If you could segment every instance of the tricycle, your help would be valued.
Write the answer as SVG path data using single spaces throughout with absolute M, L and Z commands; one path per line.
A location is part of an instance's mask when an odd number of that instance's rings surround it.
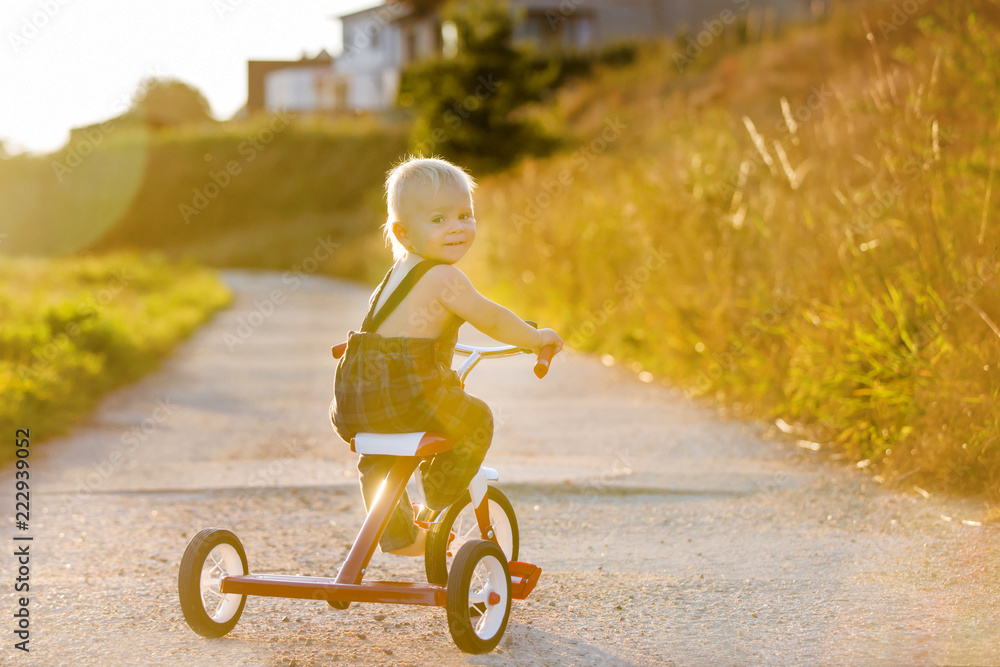
M 486 653 L 496 647 L 505 632 L 513 600 L 525 599 L 537 585 L 542 569 L 531 563 L 518 561 L 519 539 L 517 519 L 509 499 L 493 484 L 499 477 L 497 470 L 481 466 L 465 494 L 446 510 L 434 512 L 415 503 L 415 520 L 428 530 L 425 552 L 426 583 L 364 580 L 365 573 L 381 536 L 412 475 L 421 498 L 420 474 L 414 474 L 421 460 L 452 448 L 452 442 L 445 435 L 429 432 L 404 433 L 358 433 L 351 441 L 351 450 L 361 454 L 395 455 L 396 459 L 336 577 L 321 577 L 250 573 L 246 552 L 239 538 L 230 530 L 206 527 L 191 539 L 182 557 L 178 578 L 179 599 L 186 622 L 197 634 L 211 638 L 224 636 L 236 626 L 249 595 L 324 600 L 334 608 L 345 609 L 353 602 L 408 604 L 445 607 L 451 636 L 458 648 L 467 653 Z M 515 346 L 477 347 L 458 344 L 455 352 L 469 356 L 457 372 L 462 383 L 480 360 L 532 352 Z M 545 376 L 554 350 L 550 346 L 541 349 L 534 370 L 538 378 Z M 344 355 L 346 342 L 333 347 L 334 358 Z

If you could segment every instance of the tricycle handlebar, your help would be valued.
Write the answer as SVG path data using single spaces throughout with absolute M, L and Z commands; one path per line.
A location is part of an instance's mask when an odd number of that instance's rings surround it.
M 536 363 L 533 370 L 536 376 L 540 379 L 546 375 L 551 361 L 555 353 L 555 347 L 552 345 L 547 345 L 540 349 Z
M 531 350 L 510 345 L 499 346 L 495 347 L 479 347 L 458 343 L 455 347 L 455 353 L 470 356 L 476 351 L 480 357 L 503 357 L 526 353 L 531 353 Z
M 473 367 L 483 358 L 496 358 L 533 353 L 530 349 L 509 345 L 493 347 L 479 347 L 458 343 L 455 348 L 455 352 L 469 357 L 458 371 L 459 375 L 463 382 Z M 544 346 L 540 351 L 533 371 L 538 378 L 544 377 L 547 372 L 554 353 L 554 346 Z M 332 354 L 335 359 L 340 359 L 346 351 L 347 341 L 332 347 Z

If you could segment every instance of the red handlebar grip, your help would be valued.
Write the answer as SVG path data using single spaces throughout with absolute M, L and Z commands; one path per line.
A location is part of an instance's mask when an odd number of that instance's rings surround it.
M 549 365 L 555 351 L 555 347 L 551 345 L 547 345 L 540 350 L 537 361 L 534 367 L 534 374 L 540 379 L 544 377 L 548 371 Z
M 347 348 L 347 341 L 332 347 L 332 354 L 335 359 L 340 359 L 344 354 Z

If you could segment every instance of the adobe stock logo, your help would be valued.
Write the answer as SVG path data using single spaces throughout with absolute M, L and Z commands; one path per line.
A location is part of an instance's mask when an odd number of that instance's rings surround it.
M 22 19 L 20 25 L 17 30 L 8 33 L 8 40 L 14 53 L 18 53 L 23 48 L 47 26 L 70 0 L 43 0 L 37 4 L 36 9 Z

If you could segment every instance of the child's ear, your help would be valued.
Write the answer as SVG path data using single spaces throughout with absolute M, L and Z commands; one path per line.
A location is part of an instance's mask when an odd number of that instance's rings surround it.
M 408 242 L 408 238 L 407 233 L 404 227 L 398 222 L 391 223 L 391 228 L 392 232 L 398 241 L 405 246 Z

